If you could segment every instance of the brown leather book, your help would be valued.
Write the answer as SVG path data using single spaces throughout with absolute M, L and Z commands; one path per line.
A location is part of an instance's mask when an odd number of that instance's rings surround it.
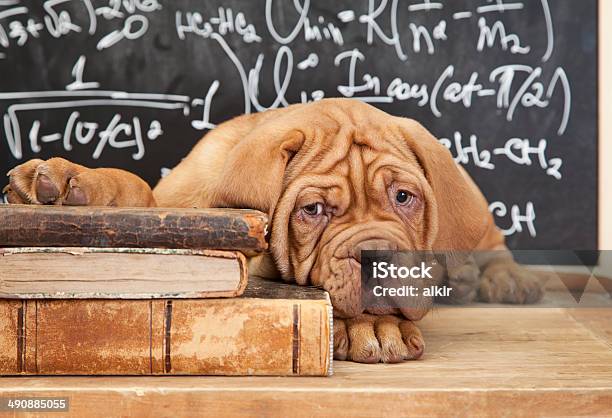
M 86 247 L 204 249 L 229 250 L 240 251 L 247 254 L 260 252 L 268 248 L 265 239 L 267 224 L 267 216 L 259 211 L 240 209 L 185 209 L 151 208 L 83 207 L 22 205 L 0 205 L 0 246 L 32 247 L 37 246 Z
M 323 376 L 331 374 L 333 338 L 332 325 L 332 308 L 327 292 L 317 289 L 251 278 L 242 297 L 225 299 L 86 300 L 82 299 L 58 300 L 0 300 L 0 375 L 250 375 Z
M 233 297 L 241 295 L 248 281 L 247 262 L 244 256 L 238 252 L 205 250 L 137 248 L 21 247 L 17 248 L 0 248 L 0 298 L 15 299 L 82 299 L 86 298 L 109 299 L 192 298 Z

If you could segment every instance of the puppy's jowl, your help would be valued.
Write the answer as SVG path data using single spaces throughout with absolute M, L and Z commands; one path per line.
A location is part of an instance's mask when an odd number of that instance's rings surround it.
M 466 172 L 456 165 L 447 149 L 416 121 L 392 116 L 364 103 L 347 99 L 328 99 L 317 102 L 238 117 L 223 124 L 206 135 L 180 164 L 152 190 L 143 180 L 128 172 L 110 168 L 90 169 L 59 158 L 29 161 L 10 170 L 10 182 L 6 189 L 9 202 L 29 204 L 253 208 L 268 213 L 271 220 L 270 253 L 250 260 L 252 271 L 256 275 L 323 287 L 330 293 L 334 309 L 334 358 L 362 362 L 396 362 L 421 357 L 425 342 L 413 322 L 423 317 L 432 304 L 432 297 L 422 296 L 410 307 L 363 306 L 360 274 L 362 250 L 435 250 L 448 251 L 505 250 L 503 236 L 495 226 L 483 196 Z M 540 299 L 542 291 L 536 279 L 514 262 L 507 251 L 495 251 L 496 257 L 460 257 L 447 265 L 443 277 L 444 283 L 453 289 L 453 302 L 468 302 L 476 299 L 489 302 L 530 303 Z

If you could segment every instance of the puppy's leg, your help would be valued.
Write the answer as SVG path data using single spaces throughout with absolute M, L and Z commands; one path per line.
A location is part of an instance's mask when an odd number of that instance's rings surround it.
M 18 166 L 9 171 L 9 185 L 2 190 L 7 194 L 9 203 L 66 205 L 85 206 L 155 206 L 155 200 L 148 184 L 135 175 L 123 170 L 106 168 L 92 169 L 76 164 L 61 158 L 53 158 L 46 161 L 34 159 Z
M 417 359 L 423 354 L 424 348 L 423 338 L 417 327 L 410 321 L 391 315 L 374 315 L 365 314 L 349 319 L 334 319 L 334 358 L 338 360 L 350 360 L 362 363 L 395 363 L 412 359 Z

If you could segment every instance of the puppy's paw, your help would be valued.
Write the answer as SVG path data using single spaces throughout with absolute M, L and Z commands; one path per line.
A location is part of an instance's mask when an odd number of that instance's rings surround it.
M 91 169 L 71 162 L 61 158 L 52 158 L 46 161 L 34 159 L 15 167 L 7 173 L 10 182 L 3 190 L 7 197 L 9 203 L 20 204 L 86 206 L 154 206 L 155 202 L 150 187 L 143 180 L 131 173 L 121 170 L 107 168 Z
M 3 190 L 7 195 L 9 203 L 29 204 L 88 205 L 88 198 L 80 183 L 80 178 L 88 169 L 61 158 L 53 158 L 46 161 L 35 159 L 30 160 L 25 163 L 15 167 L 7 173 L 9 177 L 9 185 Z
M 479 289 L 479 285 L 481 281 L 481 274 L 480 269 L 472 257 L 470 257 L 466 262 L 457 268 L 448 271 L 448 285 L 452 290 L 449 297 L 438 298 L 436 301 L 449 304 L 466 304 L 475 300 Z
M 361 363 L 396 363 L 421 357 L 424 351 L 424 341 L 420 331 L 411 321 L 401 319 L 395 316 L 389 315 L 376 316 L 364 314 L 352 319 L 334 319 L 334 360 L 349 360 Z
M 497 261 L 493 260 L 486 267 L 482 275 L 482 279 L 479 290 L 479 299 L 484 302 L 495 303 L 528 304 L 535 303 L 541 300 L 544 292 L 543 287 L 537 276 L 512 260 L 503 260 Z

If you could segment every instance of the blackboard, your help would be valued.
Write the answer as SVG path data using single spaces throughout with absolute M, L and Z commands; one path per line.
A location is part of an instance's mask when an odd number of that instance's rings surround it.
M 205 132 L 232 116 L 327 97 L 352 97 L 369 102 L 390 113 L 416 118 L 432 131 L 472 175 L 491 203 L 491 208 L 512 249 L 597 249 L 597 0 L 452 0 L 439 1 L 407 0 L 175 0 L 48 0 L 44 1 L 0 0 L 0 173 L 28 159 L 61 156 L 91 167 L 110 166 L 132 170 L 154 185 L 162 174 L 177 164 Z

